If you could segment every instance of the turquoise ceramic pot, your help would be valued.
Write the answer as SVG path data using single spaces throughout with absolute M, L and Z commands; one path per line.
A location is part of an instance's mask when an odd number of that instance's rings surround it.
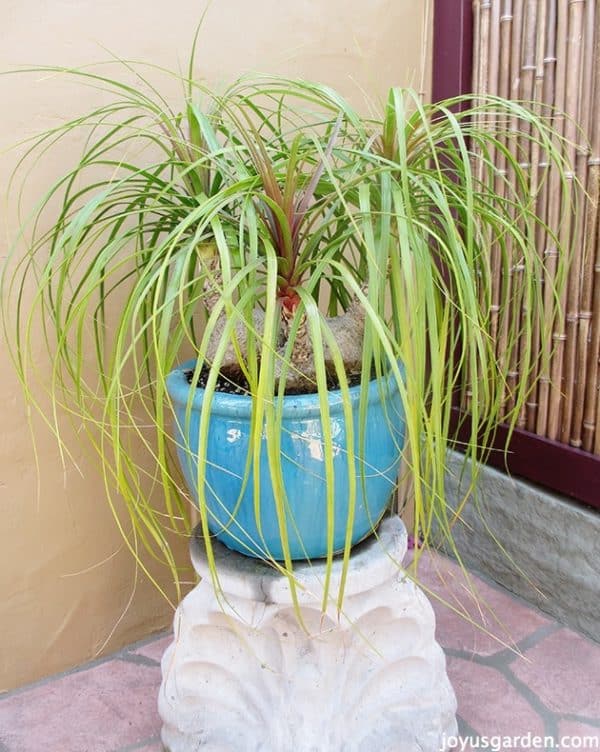
M 244 485 L 244 475 L 250 443 L 251 398 L 215 392 L 212 402 L 207 455 L 200 474 L 205 483 L 210 531 L 227 546 L 250 556 L 267 556 L 281 560 L 283 553 L 264 437 L 259 470 L 261 474 L 260 527 L 257 523 L 253 494 L 253 466 Z M 292 559 L 323 558 L 327 553 L 327 515 L 324 446 L 318 395 L 285 396 L 281 442 L 281 466 L 287 497 L 286 522 Z M 391 377 L 380 386 L 373 380 L 369 386 L 364 456 L 357 463 L 356 502 L 352 538 L 353 544 L 367 536 L 385 512 L 396 484 L 404 435 L 404 415 L 395 380 Z M 191 409 L 188 414 L 189 386 L 185 373 L 195 366 L 191 360 L 168 375 L 167 386 L 175 408 L 175 429 L 180 463 L 190 490 L 197 500 L 199 420 L 204 390 L 195 387 Z M 348 514 L 348 482 L 346 440 L 347 435 L 340 391 L 332 391 L 329 398 L 335 476 L 334 551 L 344 548 Z M 359 385 L 350 389 L 354 419 L 355 447 L 359 444 L 358 417 L 360 389 Z

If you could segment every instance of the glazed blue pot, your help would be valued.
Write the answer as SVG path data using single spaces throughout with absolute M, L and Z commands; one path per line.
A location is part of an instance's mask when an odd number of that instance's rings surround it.
M 253 496 L 253 474 L 258 469 L 251 466 L 246 480 L 244 476 L 250 445 L 251 398 L 245 396 L 215 392 L 212 401 L 206 459 L 198 476 L 198 435 L 204 389 L 189 386 L 185 372 L 194 369 L 195 361 L 189 361 L 173 371 L 167 378 L 167 386 L 175 411 L 175 433 L 180 464 L 191 493 L 198 500 L 198 478 L 205 483 L 209 530 L 225 545 L 246 555 L 280 560 L 284 558 L 264 436 L 259 469 L 261 494 L 258 525 Z M 327 556 L 327 502 L 323 434 L 318 395 L 310 394 L 284 397 L 281 443 L 281 465 L 286 497 L 286 525 L 292 559 L 315 559 Z M 363 456 L 356 462 L 356 497 L 352 535 L 353 544 L 369 535 L 385 512 L 396 485 L 404 436 L 404 414 L 395 379 L 389 377 L 380 384 L 375 380 L 369 384 L 366 427 Z M 344 548 L 349 509 L 346 440 L 347 433 L 340 391 L 330 391 L 329 396 L 330 418 L 333 444 L 335 488 L 333 546 L 336 553 Z M 360 385 L 349 389 L 353 409 L 355 452 L 359 446 L 358 422 Z M 195 392 L 189 409 L 190 389 Z

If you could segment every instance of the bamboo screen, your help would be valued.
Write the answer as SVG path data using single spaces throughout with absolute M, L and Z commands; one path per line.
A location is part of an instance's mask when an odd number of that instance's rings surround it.
M 598 203 L 600 183 L 600 0 L 474 0 L 474 33 L 473 90 L 532 102 L 540 112 L 563 112 L 566 116 L 553 115 L 555 125 L 565 138 L 565 149 L 576 178 L 569 180 L 565 196 L 555 175 L 544 176 L 543 187 L 537 199 L 537 212 L 557 233 L 560 241 L 571 249 L 570 267 L 562 298 L 564 321 L 553 323 L 553 351 L 540 360 L 539 379 L 519 420 L 520 428 L 600 455 L 599 355 L 600 345 L 600 253 Z M 545 260 L 547 283 L 556 273 L 556 253 L 544 232 L 539 230 L 535 241 Z M 528 158 L 532 185 L 541 185 L 545 166 L 542 155 L 532 146 Z M 512 280 L 501 279 L 500 269 L 494 279 L 497 297 L 505 284 L 519 285 L 517 266 L 511 270 Z M 496 340 L 499 357 L 502 352 L 504 334 L 498 325 Z M 516 361 L 510 368 L 513 385 L 519 377 Z M 576 210 L 570 213 L 562 210 L 574 199 Z M 546 284 L 545 294 L 551 294 L 552 285 Z

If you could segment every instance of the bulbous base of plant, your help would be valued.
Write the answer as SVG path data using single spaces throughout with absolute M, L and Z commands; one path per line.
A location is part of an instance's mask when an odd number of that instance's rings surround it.
M 174 641 L 163 657 L 159 709 L 163 721 L 162 740 L 167 752 L 190 752 L 202 749 L 225 752 L 438 752 L 446 739 L 456 733 L 456 699 L 446 674 L 445 657 L 434 637 L 435 618 L 428 600 L 399 567 L 406 550 L 406 531 L 400 519 L 385 520 L 377 534 L 356 548 L 351 558 L 342 612 L 338 614 L 335 601 L 342 574 L 342 561 L 335 560 L 330 581 L 331 602 L 324 616 L 321 611 L 326 570 L 325 563 L 304 564 L 296 568 L 298 608 L 294 607 L 288 579 L 273 568 L 216 544 L 215 549 L 221 592 L 217 592 L 211 578 L 201 537 L 197 533 L 191 543 L 192 560 L 203 581 L 182 600 L 174 620 Z

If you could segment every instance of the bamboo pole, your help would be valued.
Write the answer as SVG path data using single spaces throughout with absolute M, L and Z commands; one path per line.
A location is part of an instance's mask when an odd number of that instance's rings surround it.
M 492 4 L 491 0 L 480 0 L 479 5 L 479 25 L 480 29 L 479 42 L 478 88 L 476 93 L 485 94 L 489 93 L 490 41 L 491 11 Z
M 585 372 L 586 376 L 586 386 L 583 416 L 583 449 L 600 453 L 600 431 L 597 426 L 597 418 L 600 414 L 598 402 L 599 398 L 598 388 L 599 380 L 598 368 L 600 352 L 600 170 L 600 11 L 597 10 L 595 21 L 595 43 L 593 95 L 594 101 L 591 138 L 591 155 L 588 161 L 588 173 L 587 190 L 589 195 L 586 216 L 585 250 L 586 264 L 582 294 L 582 329 L 589 327 L 589 347 Z
M 532 3 L 527 10 L 527 26 L 524 36 L 522 99 L 531 102 L 533 110 L 540 116 L 542 108 L 540 100 L 544 73 L 544 44 L 546 32 L 546 3 Z M 518 297 L 514 301 L 514 307 L 521 312 L 515 365 L 516 387 L 520 380 L 519 368 L 525 368 L 527 381 L 524 387 L 530 394 L 537 376 L 529 373 L 535 362 L 540 343 L 540 334 L 537 314 L 531 322 L 532 310 L 536 305 L 535 297 L 531 300 L 531 291 L 522 284 L 524 265 L 519 262 L 515 267 L 515 274 L 519 274 L 517 283 Z M 531 128 L 524 124 L 521 150 L 523 163 L 529 169 L 529 201 L 535 206 L 539 183 L 540 147 L 532 138 Z M 517 418 L 517 427 L 526 428 L 527 408 L 524 404 Z M 529 228 L 525 228 L 535 244 L 535 225 L 531 224 Z M 539 248 L 540 268 L 543 262 L 543 253 Z
M 551 108 L 559 106 L 561 92 L 556 80 L 564 73 L 564 65 L 558 70 L 557 38 L 560 27 L 559 22 L 558 0 L 549 0 L 546 43 L 545 66 L 544 100 Z M 551 353 L 544 351 L 541 355 L 537 392 L 536 424 L 529 429 L 543 436 L 546 436 L 550 386 L 550 367 Z M 556 267 L 556 250 L 548 232 L 544 232 L 542 237 L 545 264 L 544 269 L 544 310 L 548 311 L 552 301 L 552 288 Z M 551 170 L 546 183 L 545 198 L 545 217 L 548 228 L 556 230 L 556 207 L 558 183 L 555 171 Z M 545 341 L 549 342 L 553 332 L 554 319 L 544 320 L 545 334 Z M 555 113 L 553 119 L 554 128 L 559 126 Z
M 481 84 L 479 80 L 481 49 L 481 35 L 480 0 L 473 0 L 473 49 L 472 72 L 472 90 L 475 94 L 479 92 Z
M 489 40 L 491 9 L 491 0 L 474 0 L 473 7 L 475 26 L 473 72 L 473 80 L 474 104 L 478 103 L 477 95 L 484 95 L 488 93 L 489 79 Z M 483 178 L 484 166 L 475 144 L 473 147 L 473 160 L 475 164 L 475 171 L 476 179 L 480 182 Z M 465 388 L 461 398 L 461 406 L 466 412 L 471 408 L 472 392 L 469 388 Z M 481 304 L 485 306 L 485 290 L 480 289 Z M 481 126 L 481 120 L 476 114 L 474 125 Z
M 600 454 L 600 434 L 595 416 L 600 416 L 598 387 L 599 381 L 598 369 L 600 354 L 600 224 L 598 213 L 600 198 L 600 153 L 595 149 L 590 160 L 588 180 L 589 203 L 595 207 L 593 227 L 591 221 L 588 227 L 589 234 L 586 239 L 586 253 L 589 245 L 590 255 L 594 261 L 592 265 L 591 284 L 593 288 L 593 298 L 590 312 L 583 308 L 582 313 L 586 326 L 585 331 L 589 331 L 589 347 L 585 372 L 586 386 L 582 421 L 583 449 L 587 451 L 593 451 Z
M 596 408 L 596 423 L 595 428 L 594 451 L 595 454 L 600 454 L 600 409 L 597 403 Z M 598 374 L 598 363 L 597 365 L 597 380 L 600 379 L 600 374 Z
M 492 0 L 492 6 L 490 12 L 490 22 L 489 65 L 487 87 L 487 91 L 492 94 L 498 94 L 498 90 L 500 78 L 500 20 L 501 0 Z M 498 316 L 500 309 L 500 248 L 497 240 L 491 237 L 490 252 L 492 275 L 492 303 L 490 307 L 492 340 L 496 343 L 498 330 Z M 494 148 L 490 146 L 489 153 L 490 162 L 497 168 L 494 178 L 494 190 L 502 192 L 503 188 L 503 180 L 499 170 L 499 156 Z
M 511 305 L 512 311 L 511 332 L 509 336 L 510 366 L 507 379 L 509 398 L 507 406 L 510 412 L 514 407 L 515 393 L 519 387 L 519 371 L 524 343 L 524 331 L 528 326 L 527 317 L 530 313 L 524 309 L 523 263 L 518 255 L 512 261 L 509 272 L 512 276 L 512 288 Z M 536 52 L 538 21 L 538 0 L 526 0 L 522 34 L 522 57 L 519 99 L 531 102 L 535 96 Z M 523 122 L 519 122 L 518 127 L 520 134 L 517 140 L 516 153 L 521 168 L 529 172 L 531 177 L 531 161 L 530 126 Z M 517 425 L 522 428 L 524 424 L 524 412 L 518 416 Z M 516 219 L 524 233 L 526 229 L 522 216 Z
M 497 350 L 497 355 L 502 367 L 507 373 L 507 377 L 505 393 L 502 398 L 504 412 L 509 409 L 509 400 L 507 396 L 510 392 L 511 386 L 511 370 L 509 336 L 512 330 L 515 314 L 512 297 L 514 291 L 513 278 L 513 251 L 512 244 L 508 238 L 502 270 L 503 274 L 502 280 L 504 308 L 498 335 Z M 523 0 L 517 0 L 506 5 L 501 18 L 505 18 L 505 36 L 510 29 L 510 39 L 509 62 L 506 67 L 510 70 L 506 96 L 516 100 L 520 98 L 521 86 L 522 62 L 522 40 L 524 16 Z M 513 116 L 510 120 L 507 139 L 507 145 L 513 154 L 517 154 L 518 142 L 519 120 Z M 507 166 L 506 175 L 505 194 L 515 183 L 512 168 Z M 515 217 L 514 209 L 510 209 L 511 217 Z M 509 41 L 505 37 L 505 44 Z
M 547 328 L 551 328 L 554 345 L 552 355 L 548 363 L 544 363 L 540 381 L 539 396 L 539 405 L 536 430 L 539 435 L 550 436 L 552 415 L 556 410 L 556 391 L 560 400 L 560 377 L 557 385 L 555 375 L 555 361 L 558 354 L 559 344 L 564 336 L 563 324 L 559 316 L 545 322 Z M 563 113 L 565 108 L 566 94 L 568 15 L 568 8 L 566 0 L 559 0 L 557 5 L 555 95 L 554 105 L 556 109 L 553 119 L 553 125 L 558 134 L 555 140 L 555 148 L 561 148 L 560 138 L 565 126 Z M 546 262 L 546 269 L 544 289 L 544 305 L 546 312 L 553 309 L 557 270 L 558 252 L 553 242 L 549 242 L 544 251 Z M 548 226 L 553 232 L 558 232 L 561 221 L 561 207 L 562 201 L 560 180 L 556 170 L 551 170 L 549 188 Z M 562 357 L 559 363 L 562 369 Z
M 522 90 L 523 40 L 525 17 L 525 5 L 524 0 L 516 0 L 513 6 L 513 19 L 511 41 L 511 76 L 509 94 L 510 98 L 514 100 L 520 99 Z M 514 281 L 514 263 L 512 242 L 507 250 L 506 287 L 507 300 L 510 299 L 511 304 L 507 309 L 503 324 L 502 341 L 502 357 L 509 360 L 507 375 L 507 392 L 509 396 L 515 380 L 510 371 L 515 371 L 511 361 L 511 353 L 510 338 L 514 329 L 515 312 L 514 297 L 515 286 Z M 511 136 L 510 148 L 513 156 L 517 156 L 519 142 L 518 135 L 520 124 L 516 117 L 511 117 L 509 129 Z M 510 169 L 507 176 L 509 185 L 514 186 L 515 182 L 513 173 Z M 505 412 L 510 409 L 510 396 L 504 403 Z M 514 207 L 510 214 L 516 219 Z
M 583 233 L 585 198 L 582 188 L 586 183 L 588 152 L 586 141 L 589 126 L 590 108 L 590 100 L 583 97 L 583 85 L 586 80 L 586 58 L 591 58 L 593 47 L 593 25 L 592 28 L 592 44 L 589 43 L 589 30 L 582 29 L 582 69 L 579 79 L 577 118 L 573 126 L 573 138 L 575 142 L 575 155 L 574 159 L 576 179 L 572 189 L 576 210 L 574 217 L 575 223 L 572 234 L 572 263 L 568 278 L 564 378 L 564 405 L 561 426 L 560 440 L 567 444 L 571 438 L 577 447 L 581 444 L 579 431 L 573 425 L 573 417 L 577 389 L 576 362 L 579 336 L 581 279 L 583 261 Z M 591 0 L 586 0 L 586 11 L 591 7 Z
M 595 381 L 596 391 L 595 400 L 596 422 L 595 420 L 594 451 L 595 454 L 600 454 L 600 409 L 598 388 L 597 386 L 600 379 L 600 363 L 597 356 L 599 350 L 596 350 L 596 357 L 592 364 L 595 366 Z M 596 289 L 598 290 L 600 285 L 600 233 L 597 239 L 597 252 L 596 256 L 597 262 L 595 266 Z M 600 320 L 600 314 L 595 317 L 596 325 Z M 600 310 L 600 301 L 595 308 L 596 312 Z M 600 297 L 597 292 L 596 301 Z
M 591 133 L 594 98 L 594 84 L 598 85 L 597 67 L 600 62 L 598 55 L 598 34 L 595 2 L 588 0 L 585 22 L 584 66 L 581 84 L 581 104 L 579 117 L 581 145 L 577 155 L 576 171 L 581 205 L 580 219 L 575 244 L 581 251 L 581 264 L 580 287 L 578 299 L 578 325 L 577 338 L 567 342 L 572 346 L 567 353 L 567 362 L 573 362 L 573 392 L 571 396 L 573 403 L 573 413 L 570 442 L 574 447 L 581 447 L 586 386 L 585 377 L 587 369 L 588 346 L 592 311 L 592 289 L 594 258 L 593 242 L 596 232 L 597 210 L 597 181 L 590 177 L 592 153 L 588 137 Z M 588 188 L 587 200 L 583 193 L 583 186 Z
M 527 101 L 532 101 L 535 88 L 535 78 L 537 69 L 536 62 L 536 51 L 538 24 L 538 4 L 537 0 L 527 0 L 525 11 L 525 21 L 522 34 L 523 36 L 523 56 L 521 68 L 522 73 L 520 89 L 521 97 Z
M 498 92 L 501 97 L 509 97 L 511 88 L 511 60 L 512 46 L 513 0 L 502 0 L 502 8 L 499 20 L 500 28 L 500 71 L 498 79 Z
M 507 369 L 506 357 L 507 309 L 505 302 L 510 292 L 510 280 L 506 271 L 507 265 L 506 258 L 510 252 L 507 247 L 503 254 L 497 241 L 490 250 L 490 263 L 492 270 L 492 295 L 491 316 L 496 318 L 491 329 L 494 336 L 496 348 L 496 356 L 503 370 Z M 502 97 L 509 97 L 511 92 L 512 36 L 512 0 L 502 0 L 500 12 L 497 19 L 499 47 L 498 53 L 499 73 L 494 93 Z M 507 187 L 507 167 L 506 158 L 501 150 L 497 153 L 495 161 L 494 192 L 500 198 L 506 197 Z M 499 138 L 506 148 L 509 144 L 508 135 Z
M 489 46 L 488 93 L 497 93 L 498 89 L 500 72 L 500 30 L 501 0 L 492 0 L 490 11 L 490 26 L 489 33 L 490 37 Z
M 511 73 L 509 95 L 512 99 L 518 99 L 521 88 L 520 80 L 521 76 L 522 43 L 523 25 L 523 17 L 524 13 L 523 0 L 514 0 L 512 7 L 512 13 L 513 17 L 512 22 L 511 47 Z M 514 124 L 516 127 L 516 120 Z
M 541 75 L 541 91 L 540 100 L 550 114 L 555 97 L 556 37 L 557 0 L 546 0 L 546 23 Z M 547 412 L 547 397 L 549 386 L 548 368 L 546 364 L 549 354 L 546 348 L 540 349 L 536 377 L 536 383 L 532 386 L 527 405 L 527 414 L 526 429 L 531 432 L 536 432 L 539 411 Z M 542 155 L 539 165 L 540 174 L 539 179 L 543 184 L 536 203 L 536 214 L 543 222 L 547 221 L 550 183 L 548 174 L 549 166 L 546 155 Z M 549 241 L 548 234 L 542 223 L 536 227 L 536 247 L 541 251 L 545 266 L 545 250 Z M 543 342 L 549 342 L 552 332 L 546 326 L 546 322 L 539 322 L 544 331 Z M 540 283 L 544 290 L 545 282 L 545 273 L 542 267 L 542 279 Z M 535 81 L 539 89 L 539 70 Z
M 502 97 L 510 97 L 512 92 L 512 84 L 513 76 L 518 79 L 520 74 L 513 69 L 520 59 L 520 26 L 515 27 L 515 33 L 513 37 L 513 0 L 503 0 L 502 12 L 499 20 L 500 24 L 500 75 L 498 83 L 498 94 Z M 511 290 L 511 277 L 507 270 L 511 267 L 512 245 L 508 238 L 505 253 L 505 262 L 502 266 L 502 278 L 499 282 L 502 286 L 501 297 L 504 303 L 499 321 L 496 348 L 496 354 L 499 362 L 504 370 L 507 366 L 507 347 L 510 316 L 510 306 L 506 304 L 510 300 Z M 498 195 L 505 196 L 507 191 L 507 182 L 511 182 L 506 157 L 500 152 L 497 162 L 497 172 L 496 191 Z M 510 148 L 509 139 L 507 135 L 502 140 L 505 147 Z M 502 403 L 506 398 L 503 394 Z
M 481 90 L 481 82 L 480 78 L 481 68 L 481 49 L 482 45 L 481 24 L 481 4 L 480 0 L 473 0 L 472 6 L 473 14 L 473 41 L 472 78 L 472 91 L 474 94 L 474 104 L 476 104 L 476 96 Z M 460 393 L 460 403 L 462 411 L 468 411 L 471 405 L 472 393 L 467 387 L 463 387 Z M 473 146 L 471 159 L 473 165 L 473 169 L 479 169 L 478 162 L 478 158 L 475 146 Z M 474 114 L 474 125 L 477 125 L 477 116 Z
M 519 362 L 525 365 L 527 372 L 527 381 L 526 388 L 529 395 L 533 394 L 537 373 L 538 358 L 541 345 L 540 332 L 540 322 L 537 315 L 531 318 L 531 313 L 536 310 L 535 301 L 530 298 L 537 295 L 537 290 L 523 290 L 521 337 L 519 352 Z M 535 45 L 532 96 L 532 109 L 540 117 L 543 109 L 542 101 L 547 10 L 546 2 L 541 2 L 535 21 Z M 527 144 L 530 151 L 530 169 L 529 190 L 530 204 L 536 205 L 541 178 L 540 169 L 540 146 L 535 138 Z M 534 261 L 538 283 L 543 286 L 543 253 L 542 246 L 536 246 L 540 262 Z M 528 406 L 523 404 L 516 426 L 523 428 L 527 427 Z M 530 228 L 531 239 L 535 242 L 538 228 L 533 224 Z
M 488 93 L 498 94 L 499 88 L 501 41 L 501 0 L 494 0 L 491 9 L 489 34 L 490 38 L 489 49 L 490 63 L 488 75 Z M 490 255 L 491 281 L 490 330 L 492 341 L 497 343 L 500 307 L 501 285 L 501 250 L 498 240 L 490 235 L 489 250 Z M 493 177 L 495 193 L 501 195 L 504 191 L 504 180 L 499 156 L 494 148 L 489 147 L 489 157 L 496 170 Z
M 571 404 L 564 396 L 563 383 L 565 383 L 569 397 L 572 393 L 572 373 L 569 362 L 565 363 L 565 352 L 571 349 L 565 344 L 577 335 L 578 311 L 579 273 L 581 258 L 581 249 L 574 246 L 572 242 L 576 233 L 571 206 L 576 197 L 573 172 L 569 172 L 565 189 L 564 204 L 567 209 L 560 223 L 559 238 L 561 246 L 566 249 L 571 249 L 571 270 L 566 287 L 560 294 L 561 309 L 566 311 L 566 316 L 560 320 L 556 348 L 552 358 L 551 373 L 550 406 L 548 422 L 548 437 L 554 440 L 568 436 L 572 413 Z M 566 154 L 569 164 L 574 169 L 577 153 L 577 117 L 579 113 L 579 86 L 581 67 L 584 8 L 585 0 L 568 0 L 568 20 L 566 89 L 565 106 L 566 115 L 564 133 L 566 141 Z M 570 383 L 566 383 L 564 368 L 566 364 Z

